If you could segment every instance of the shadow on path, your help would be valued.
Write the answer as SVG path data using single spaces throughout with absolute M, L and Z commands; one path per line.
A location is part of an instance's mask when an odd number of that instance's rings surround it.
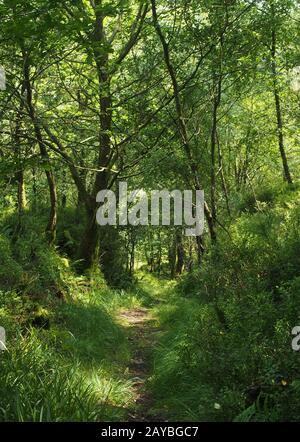
M 157 336 L 160 332 L 156 325 L 156 321 L 149 310 L 145 308 L 135 308 L 121 311 L 119 317 L 122 324 L 129 329 L 129 335 L 128 337 L 133 356 L 129 368 L 129 376 L 133 384 L 133 392 L 135 399 L 135 407 L 128 412 L 128 422 L 146 422 L 165 421 L 163 416 L 151 412 L 153 405 L 153 400 L 149 392 L 146 387 L 147 380 L 151 374 L 152 362 L 152 354 L 153 348 L 157 342 Z

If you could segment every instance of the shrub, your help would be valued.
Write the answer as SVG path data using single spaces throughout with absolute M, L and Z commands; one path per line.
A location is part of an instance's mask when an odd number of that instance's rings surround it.
M 20 285 L 22 278 L 22 268 L 14 258 L 13 258 L 10 241 L 4 235 L 0 235 L 0 288 L 6 289 L 10 288 L 11 289 L 18 287 Z
M 170 418 L 201 420 L 249 420 L 274 421 L 297 420 L 300 410 L 298 356 L 291 348 L 291 330 L 299 323 L 300 285 L 300 213 L 296 194 L 288 201 L 281 197 L 270 210 L 243 215 L 230 227 L 231 241 L 221 239 L 218 244 L 204 260 L 201 268 L 183 277 L 178 286 L 182 298 L 166 316 L 162 312 L 161 319 L 169 326 L 169 331 L 162 341 L 162 346 L 156 352 L 156 367 L 152 382 L 153 391 L 162 404 L 170 400 L 175 414 Z M 169 399 L 163 397 L 168 393 Z

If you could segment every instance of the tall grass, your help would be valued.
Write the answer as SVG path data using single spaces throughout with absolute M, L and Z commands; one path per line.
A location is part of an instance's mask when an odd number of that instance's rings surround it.
M 133 402 L 131 383 L 126 374 L 126 369 L 130 356 L 125 333 L 121 326 L 116 323 L 113 316 L 104 305 L 103 291 L 98 292 L 94 287 L 92 296 L 78 295 L 80 288 L 78 287 L 77 297 L 73 294 L 67 302 L 51 304 L 50 329 L 31 328 L 27 309 L 32 309 L 31 301 L 22 301 L 18 295 L 7 292 L 3 294 L 0 312 L 0 321 L 7 331 L 7 351 L 0 354 L 0 421 L 83 421 L 120 420 L 125 419 L 127 409 Z M 116 294 L 116 299 L 113 304 L 116 309 L 121 295 Z M 105 295 L 113 297 L 115 292 L 109 293 L 108 288 Z M 73 280 L 73 289 L 77 286 Z
M 101 403 L 94 389 L 81 374 L 79 364 L 66 364 L 60 356 L 54 354 L 49 346 L 42 342 L 33 333 L 25 338 L 20 338 L 19 343 L 0 356 L 0 392 L 1 398 L 0 421 L 86 421 L 99 420 L 103 412 Z
M 170 420 L 225 421 L 298 421 L 300 408 L 299 391 L 299 355 L 291 350 L 291 331 L 299 322 L 300 280 L 300 262 L 299 258 L 300 238 L 299 193 L 297 189 L 273 198 L 273 207 L 263 211 L 256 211 L 251 215 L 243 213 L 230 228 L 231 240 L 220 240 L 217 248 L 205 258 L 201 268 L 183 278 L 178 287 L 179 294 L 170 298 L 166 304 L 158 307 L 157 312 L 161 326 L 166 331 L 154 353 L 154 371 L 149 385 L 156 400 L 156 407 L 165 409 Z

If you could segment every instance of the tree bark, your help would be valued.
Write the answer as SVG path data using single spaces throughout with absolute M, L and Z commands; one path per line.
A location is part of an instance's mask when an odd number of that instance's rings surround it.
M 203 237 L 201 236 L 197 236 L 196 239 L 196 244 L 197 256 L 198 266 L 200 266 L 202 262 L 202 258 L 205 250 L 203 241 Z
M 216 223 L 217 214 L 216 211 L 216 161 L 217 131 L 217 124 L 218 108 L 220 104 L 221 100 L 221 85 L 222 81 L 221 74 L 219 72 L 217 80 L 214 74 L 213 87 L 213 106 L 212 117 L 211 140 L 211 213 L 214 223 Z
M 176 239 L 174 235 L 171 240 L 171 244 L 169 245 L 168 254 L 168 259 L 170 274 L 171 279 L 173 279 L 175 278 L 176 270 Z
M 50 199 L 50 211 L 48 219 L 48 223 L 46 229 L 46 233 L 50 244 L 54 243 L 56 235 L 57 213 L 57 195 L 56 184 L 53 172 L 52 172 L 48 153 L 44 143 L 41 130 L 36 118 L 34 106 L 32 100 L 32 88 L 30 78 L 30 69 L 29 56 L 24 49 L 22 49 L 23 57 L 23 71 L 25 88 L 27 93 L 26 96 L 27 100 L 26 100 L 28 111 L 29 116 L 33 124 L 35 134 L 42 158 L 47 169 L 45 172 L 48 184 Z
M 177 116 L 178 123 L 178 127 L 182 144 L 182 146 L 188 160 L 191 174 L 193 181 L 195 190 L 203 190 L 199 179 L 199 173 L 197 164 L 193 158 L 186 125 L 183 113 L 178 84 L 174 68 L 170 58 L 169 46 L 165 39 L 158 20 L 156 8 L 156 0 L 151 0 L 153 21 L 155 29 L 162 45 L 165 63 L 172 83 Z M 208 226 L 212 243 L 215 243 L 217 239 L 214 220 L 212 214 L 206 201 L 204 202 L 204 212 Z
M 98 162 L 97 167 L 99 171 L 96 174 L 91 201 L 91 206 L 88 212 L 88 224 L 83 237 L 80 248 L 80 257 L 82 264 L 82 268 L 89 268 L 98 257 L 99 229 L 96 220 L 96 209 L 97 211 L 96 197 L 97 193 L 108 188 L 109 174 L 108 168 L 110 160 L 111 148 L 111 140 L 110 136 L 112 121 L 112 102 L 110 90 L 110 77 L 108 73 L 108 63 L 109 59 L 107 47 L 108 43 L 105 35 L 104 26 L 104 17 L 100 7 L 103 1 L 99 0 L 95 0 L 94 4 L 95 18 L 94 29 L 91 40 L 97 71 L 99 91 L 99 108 L 100 112 L 99 127 L 99 145 Z
M 22 167 L 21 149 L 20 142 L 21 118 L 21 114 L 24 107 L 24 103 L 22 99 L 17 113 L 16 118 L 16 123 L 15 130 L 13 138 L 16 161 L 18 169 L 15 175 L 16 180 L 17 184 L 17 197 L 18 217 L 18 221 L 16 229 L 14 236 L 17 237 L 22 228 L 22 219 L 24 211 L 27 205 L 25 186 L 23 166 Z M 21 92 L 21 96 L 23 97 L 24 91 L 24 81 L 23 83 Z
M 176 274 L 179 275 L 182 273 L 183 268 L 184 264 L 185 252 L 182 239 L 182 232 L 180 231 L 178 231 L 176 235 L 176 253 L 177 257 L 176 264 Z
M 278 142 L 283 168 L 283 173 L 285 181 L 289 184 L 293 184 L 293 180 L 290 171 L 286 154 L 285 150 L 283 132 L 283 123 L 281 106 L 281 102 L 278 84 L 278 77 L 276 57 L 276 32 L 275 27 L 272 31 L 272 39 L 271 56 L 272 58 L 271 65 L 273 81 L 273 88 L 275 104 L 276 111 L 277 125 Z
M 220 141 L 217 134 L 218 157 L 219 168 L 219 172 L 221 177 L 221 184 L 226 204 L 227 211 L 230 218 L 231 218 L 231 211 L 229 202 L 229 198 L 227 185 L 224 172 L 223 161 L 222 149 L 221 148 Z

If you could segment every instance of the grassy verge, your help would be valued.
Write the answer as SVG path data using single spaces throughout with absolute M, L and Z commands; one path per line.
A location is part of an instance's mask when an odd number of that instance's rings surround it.
M 126 372 L 130 356 L 124 329 L 115 321 L 115 314 L 119 309 L 137 304 L 137 300 L 133 295 L 123 292 L 112 291 L 95 283 L 91 283 L 84 279 L 72 277 L 71 290 L 67 300 L 50 304 L 46 300 L 39 304 L 40 320 L 37 326 L 32 327 L 29 312 L 36 309 L 36 300 L 34 304 L 29 298 L 25 298 L 9 292 L 2 293 L 0 315 L 0 324 L 6 328 L 8 351 L 0 354 L 0 421 L 82 421 L 125 420 L 127 408 L 131 406 L 132 399 L 131 384 Z
M 177 293 L 169 293 L 165 302 L 157 306 L 158 325 L 164 332 L 154 353 L 154 367 L 149 386 L 158 408 L 166 411 L 169 420 L 190 421 L 299 421 L 299 354 L 292 350 L 292 330 L 299 322 L 300 278 L 299 253 L 300 238 L 299 219 L 299 191 L 295 189 L 276 195 L 271 207 L 263 206 L 250 213 L 243 213 L 230 228 L 230 242 L 227 237 L 220 238 L 218 246 L 204 258 L 202 267 L 183 277 L 177 287 Z

